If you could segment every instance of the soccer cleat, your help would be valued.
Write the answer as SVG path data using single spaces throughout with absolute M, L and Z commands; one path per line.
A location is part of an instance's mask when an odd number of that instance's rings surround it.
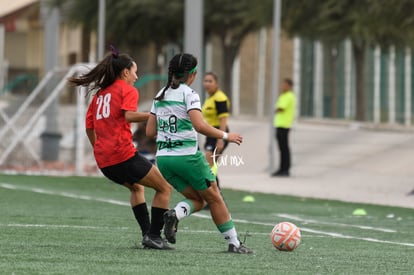
M 175 244 L 176 243 L 176 239 L 175 237 L 177 230 L 178 222 L 179 222 L 176 216 L 176 213 L 174 209 L 170 209 L 164 213 L 164 224 L 165 222 L 164 229 L 164 233 L 169 243 Z
M 170 246 L 166 240 L 161 238 L 162 237 L 158 236 L 146 234 L 143 239 L 142 242 L 142 246 L 143 244 L 144 248 L 166 250 L 173 250 L 174 248 Z
M 229 253 L 246 254 L 252 254 L 253 252 L 254 251 L 250 249 L 245 246 L 241 243 L 240 244 L 239 248 L 232 244 L 229 244 L 228 251 Z

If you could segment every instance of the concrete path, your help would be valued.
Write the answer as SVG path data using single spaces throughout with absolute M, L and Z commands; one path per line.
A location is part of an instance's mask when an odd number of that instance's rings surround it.
M 290 137 L 292 156 L 291 178 L 280 178 L 270 177 L 271 172 L 276 169 L 269 169 L 269 153 L 273 151 L 275 168 L 279 162 L 278 153 L 275 142 L 270 148 L 270 121 L 254 120 L 248 119 L 230 119 L 231 130 L 243 134 L 245 140 L 241 146 L 231 144 L 227 149 L 220 164 L 219 173 L 222 187 L 257 192 L 293 195 L 306 197 L 332 199 L 351 202 L 369 203 L 414 208 L 414 195 L 406 195 L 414 189 L 414 131 L 400 128 L 372 129 L 366 125 L 361 125 L 354 123 L 332 123 L 302 120 L 295 124 Z

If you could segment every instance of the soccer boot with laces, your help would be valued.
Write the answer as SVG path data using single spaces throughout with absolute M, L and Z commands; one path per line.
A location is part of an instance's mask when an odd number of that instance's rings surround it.
M 240 242 L 240 246 L 238 247 L 232 244 L 229 244 L 228 248 L 228 252 L 230 253 L 245 254 L 252 254 L 253 252 L 254 251 L 250 249 L 243 245 L 244 244 Z
M 175 244 L 176 242 L 176 235 L 178 223 L 179 222 L 176 216 L 176 213 L 174 209 L 170 209 L 164 213 L 164 233 L 169 243 Z
M 174 248 L 170 246 L 166 240 L 161 238 L 160 236 L 150 235 L 152 234 L 146 234 L 143 239 L 142 242 L 142 246 L 143 244 L 144 248 L 152 249 L 169 250 L 173 250 Z

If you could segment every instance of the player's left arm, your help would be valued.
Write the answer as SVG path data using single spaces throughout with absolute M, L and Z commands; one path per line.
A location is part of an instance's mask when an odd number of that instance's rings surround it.
M 241 144 L 243 139 L 241 135 L 237 133 L 224 133 L 224 132 L 213 127 L 207 123 L 204 119 L 202 115 L 201 110 L 197 109 L 192 109 L 188 111 L 189 116 L 194 128 L 197 132 L 210 137 L 218 139 L 226 139 L 230 142 L 235 143 L 239 145 Z

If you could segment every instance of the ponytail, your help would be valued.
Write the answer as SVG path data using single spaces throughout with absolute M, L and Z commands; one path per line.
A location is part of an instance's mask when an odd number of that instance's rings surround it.
M 110 52 L 106 54 L 102 61 L 95 66 L 92 70 L 85 74 L 78 77 L 72 77 L 68 78 L 68 82 L 76 86 L 81 86 L 88 87 L 87 95 L 94 90 L 100 90 L 105 88 L 111 85 L 121 74 L 124 69 L 130 69 L 133 64 L 133 59 L 129 55 L 125 54 L 119 54 L 118 50 L 112 45 L 110 47 Z
M 170 86 L 171 86 L 173 78 L 173 75 L 170 67 L 169 66 L 168 77 L 168 78 L 166 86 L 164 87 L 162 92 L 160 92 L 162 93 L 153 99 L 160 101 L 163 100 L 163 99 L 165 95 L 166 89 L 167 91 Z
M 196 72 L 197 68 L 197 59 L 191 54 L 182 53 L 174 56 L 169 63 L 168 72 L 168 78 L 166 86 L 162 90 L 161 94 L 154 98 L 156 100 L 163 100 L 165 95 L 166 91 L 171 87 L 175 89 L 178 88 L 181 83 L 185 83 L 190 75 Z

